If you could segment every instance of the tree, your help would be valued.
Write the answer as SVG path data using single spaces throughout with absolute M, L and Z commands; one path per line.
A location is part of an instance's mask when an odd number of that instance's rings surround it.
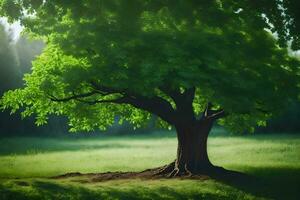
M 0 89 L 0 93 L 3 94 L 5 90 L 11 89 L 17 87 L 15 86 L 19 86 L 18 76 L 20 76 L 20 73 L 17 67 L 17 60 L 11 43 L 11 39 L 9 35 L 10 34 L 5 31 L 5 29 L 4 25 L 0 24 L 0 72 L 1 70 L 0 77 L 1 84 Z
M 42 40 L 34 40 L 25 35 L 26 36 L 22 35 L 24 36 L 19 37 L 14 46 L 16 50 L 16 53 L 18 57 L 19 67 L 22 74 L 29 73 L 31 70 L 32 65 L 31 62 L 39 55 L 40 55 L 44 47 L 44 44 Z
M 45 45 L 42 40 L 36 40 L 25 34 L 20 36 L 14 43 L 13 47 L 15 51 L 18 63 L 17 66 L 22 76 L 27 73 L 31 72 L 32 65 L 32 61 L 39 55 L 40 55 Z M 35 120 L 33 116 L 24 120 L 17 126 L 15 131 L 11 131 L 5 134 L 13 135 L 14 134 L 23 134 L 38 135 L 36 134 L 43 135 L 59 135 L 67 133 L 68 128 L 66 124 L 66 120 L 61 117 L 54 116 L 49 118 L 47 125 L 42 127 L 37 127 L 33 125 Z M 18 77 L 20 83 L 17 87 L 22 87 L 21 78 L 22 77 Z M 14 118 L 10 116 L 9 120 L 12 120 Z
M 219 169 L 212 165 L 207 154 L 207 138 L 215 121 L 236 132 L 252 131 L 256 125 L 264 125 L 267 119 L 278 114 L 289 105 L 290 100 L 299 98 L 299 61 L 289 56 L 286 46 L 287 41 L 294 47 L 298 47 L 299 39 L 294 32 L 299 29 L 298 22 L 292 11 L 279 1 L 183 0 L 176 1 L 166 0 L 134 0 L 62 1 L 22 0 L 14 1 L 3 0 L 0 12 L 12 20 L 20 20 L 30 33 L 45 40 L 47 45 L 41 56 L 34 61 L 32 73 L 25 76 L 26 84 L 24 88 L 7 92 L 2 99 L 1 104 L 4 109 L 9 108 L 14 112 L 23 106 L 23 116 L 37 115 L 37 124 L 46 123 L 48 115 L 68 115 L 70 131 L 104 129 L 113 124 L 115 116 L 120 116 L 120 123 L 127 120 L 138 127 L 146 123 L 152 114 L 158 116 L 161 126 L 176 128 L 178 143 L 177 157 L 174 162 L 161 169 L 160 173 L 172 176 L 213 172 Z M 277 33 L 278 40 L 270 32 Z M 289 26 L 297 28 L 286 31 Z
M 0 24 L 0 93 L 1 97 L 4 93 L 4 92 L 10 89 L 14 89 L 18 87 L 20 87 L 20 82 L 21 78 L 20 73 L 17 66 L 17 61 L 16 57 L 9 32 L 6 31 L 4 25 Z M 0 113 L 0 122 L 1 134 L 3 133 L 12 132 L 16 130 L 16 125 L 18 126 L 20 125 L 20 121 L 15 118 L 11 119 L 8 119 L 9 113 L 10 112 L 3 112 L 5 113 Z
M 0 23 L 0 96 L 2 96 L 5 91 L 22 87 L 22 78 L 23 74 L 31 71 L 31 62 L 35 57 L 41 53 L 44 45 L 41 40 L 30 40 L 27 36 L 22 36 L 16 41 L 13 40 L 13 32 L 7 27 L 6 27 Z M 22 121 L 19 115 L 10 115 L 9 111 L 0 113 L 0 137 L 4 135 L 9 136 L 21 134 L 48 134 L 49 132 L 53 135 L 54 134 L 61 134 L 67 132 L 67 127 L 65 124 L 65 120 L 57 117 L 49 119 L 47 126 L 41 127 L 35 127 L 33 121 L 34 123 L 34 118 L 29 118 Z
M 295 134 L 299 134 L 300 132 L 300 126 L 299 122 L 300 116 L 300 105 L 299 101 L 290 104 L 288 108 L 278 116 L 275 118 L 270 119 L 267 123 L 267 126 L 257 128 L 255 132 L 259 134 L 260 133 L 272 133 L 270 134 L 278 133 L 287 134 L 285 133 L 291 134 L 291 133 Z

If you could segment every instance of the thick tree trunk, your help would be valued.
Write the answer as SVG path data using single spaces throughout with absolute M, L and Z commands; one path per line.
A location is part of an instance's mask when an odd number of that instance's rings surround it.
M 175 126 L 177 133 L 178 144 L 177 151 L 177 156 L 175 161 L 164 168 L 163 169 L 161 174 L 167 174 L 171 177 L 176 176 L 189 175 L 202 174 L 206 174 L 212 171 L 214 167 L 211 163 L 208 157 L 207 148 L 207 141 L 209 133 L 212 127 L 213 122 L 209 120 L 203 120 L 193 123 L 188 123 L 176 124 Z
M 176 160 L 172 163 L 159 170 L 159 174 L 165 175 L 166 174 L 171 177 L 176 176 L 186 175 L 201 174 L 207 174 L 214 173 L 222 168 L 213 166 L 210 161 L 208 157 L 207 148 L 207 140 L 213 124 L 216 120 L 225 116 L 224 110 L 221 109 L 217 110 L 213 110 L 212 107 L 213 107 L 211 103 L 208 104 L 202 114 L 201 118 L 197 119 L 194 112 L 193 103 L 194 94 L 195 90 L 193 89 L 190 96 L 187 94 L 176 98 L 174 97 L 176 104 L 176 110 L 174 119 L 172 121 L 177 133 L 178 144 Z
M 176 126 L 177 135 L 178 141 L 177 156 L 175 164 L 175 168 L 181 172 L 186 172 L 194 174 L 195 173 L 200 173 L 209 170 L 212 166 L 209 160 L 207 150 L 207 143 L 208 135 L 211 129 L 212 125 L 209 121 L 204 121 L 199 124 L 195 125 L 188 124 Z

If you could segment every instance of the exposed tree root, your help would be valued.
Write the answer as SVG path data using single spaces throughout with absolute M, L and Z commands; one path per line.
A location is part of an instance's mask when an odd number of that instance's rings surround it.
M 184 166 L 176 166 L 176 161 L 162 167 L 156 169 L 155 173 L 153 173 L 153 176 L 159 176 L 168 178 L 177 177 L 189 177 L 203 175 L 209 175 L 217 173 L 222 173 L 225 169 L 221 167 L 217 167 L 211 164 L 206 165 L 208 166 L 204 166 L 194 169 L 195 168 L 190 169 L 187 164 L 184 164 Z
M 180 172 L 179 174 L 180 170 L 177 168 L 176 168 L 172 170 L 173 171 L 166 176 L 169 178 L 170 178 L 174 177 L 179 176 Z
M 243 173 L 235 171 L 225 169 L 222 167 L 212 165 L 204 166 L 200 168 L 196 169 L 189 169 L 186 164 L 184 167 L 179 168 L 175 166 L 175 162 L 173 162 L 160 168 L 157 168 L 153 170 L 149 169 L 148 172 L 148 176 L 149 174 L 152 179 L 159 178 L 186 178 L 201 179 L 205 179 L 210 178 L 222 180 L 244 179 L 245 179 L 249 180 L 254 178 Z
M 153 174 L 154 176 L 159 175 L 163 175 L 171 173 L 174 169 L 175 167 L 175 161 L 173 161 L 173 162 L 169 164 L 162 167 L 158 168 L 157 172 L 156 172 Z
M 188 168 L 186 164 L 182 170 L 180 170 L 177 166 L 176 168 L 175 163 L 176 161 L 173 162 L 160 168 L 158 168 L 157 172 L 154 173 L 153 176 L 160 176 L 170 178 L 174 177 L 187 176 L 192 176 L 193 174 Z
M 172 168 L 170 167 L 169 166 L 168 170 L 164 171 L 164 173 L 159 174 L 162 175 L 163 175 L 168 178 L 179 177 L 190 177 L 194 174 L 187 168 L 186 164 L 184 168 L 185 169 L 180 169 L 177 167 L 175 167 L 175 163 L 174 163 Z

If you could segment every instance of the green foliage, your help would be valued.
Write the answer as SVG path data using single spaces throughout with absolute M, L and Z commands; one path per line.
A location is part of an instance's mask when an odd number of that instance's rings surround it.
M 23 83 L 22 78 L 25 73 L 31 72 L 31 68 L 32 66 L 31 62 L 35 57 L 41 53 L 44 43 L 40 40 L 32 40 L 26 35 L 20 36 L 17 41 L 12 40 L 12 30 L 11 32 L 8 26 L 4 28 L 1 24 L 0 52 L 0 95 L 2 96 L 5 91 L 17 88 L 22 87 Z M 43 135 L 51 133 L 52 134 L 60 134 L 67 131 L 68 129 L 66 122 L 62 117 L 50 117 L 48 121 L 50 122 L 47 126 L 39 127 L 34 126 L 34 117 L 28 118 L 22 121 L 20 117 L 20 112 L 14 115 L 10 115 L 10 111 L 8 110 L 5 112 L 0 112 L 0 128 L 1 130 L 0 135 L 23 135 L 25 131 L 30 133 L 28 134 L 36 134 Z
M 261 127 L 256 130 L 259 133 L 275 133 L 273 132 L 280 133 L 290 133 L 299 134 L 300 132 L 300 126 L 299 122 L 300 116 L 300 104 L 299 102 L 295 102 L 289 106 L 287 110 L 285 110 L 282 114 L 275 118 L 268 121 L 266 126 L 265 127 Z
M 71 131 L 85 130 L 89 131 L 95 128 L 104 129 L 112 124 L 116 116 L 121 116 L 120 121 L 126 120 L 139 127 L 151 116 L 146 110 L 142 110 L 130 105 L 109 103 L 94 104 L 90 105 L 86 102 L 101 101 L 110 101 L 122 97 L 124 90 L 127 96 L 133 94 L 149 98 L 157 96 L 164 98 L 175 107 L 174 103 L 169 96 L 159 89 L 166 86 L 171 90 L 185 90 L 196 86 L 196 95 L 193 105 L 196 113 L 200 114 L 208 101 L 230 114 L 227 118 L 220 121 L 221 124 L 237 132 L 252 131 L 254 126 L 263 125 L 267 119 L 275 115 L 288 105 L 290 99 L 295 99 L 299 93 L 299 62 L 289 56 L 283 44 L 289 41 L 289 36 L 284 35 L 284 28 L 276 24 L 282 13 L 270 11 L 279 4 L 267 4 L 265 9 L 256 8 L 250 1 L 207 1 L 183 0 L 176 3 L 168 0 L 160 1 L 131 0 L 126 2 L 122 0 L 76 1 L 55 1 L 20 0 L 16 1 L 2 1 L 0 12 L 14 20 L 20 20 L 28 31 L 46 40 L 47 46 L 43 53 L 33 64 L 33 72 L 25 77 L 27 87 L 6 93 L 1 102 L 3 108 L 9 108 L 14 111 L 24 106 L 23 117 L 37 114 L 37 124 L 44 124 L 50 114 L 68 116 Z M 72 99 L 66 102 L 56 102 L 49 100 L 55 98 L 65 99 L 71 96 L 90 93 L 92 89 L 91 82 L 119 91 L 108 95 L 100 92 L 94 95 L 84 97 L 78 100 Z M 278 41 L 265 28 L 271 28 L 262 14 L 266 14 L 275 27 L 271 31 L 279 33 Z M 298 23 L 297 19 L 290 14 L 288 19 Z M 297 47 L 297 38 L 294 38 L 293 47 Z M 159 123 L 166 127 L 167 123 Z M 291 13 L 289 8 L 286 12 Z

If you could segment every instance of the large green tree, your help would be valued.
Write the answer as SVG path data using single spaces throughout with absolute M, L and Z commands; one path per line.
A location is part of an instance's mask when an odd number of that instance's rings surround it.
M 45 40 L 47 46 L 41 55 L 34 61 L 32 73 L 25 76 L 26 84 L 24 88 L 7 92 L 2 99 L 2 107 L 15 111 L 23 107 L 23 116 L 36 115 L 38 125 L 45 123 L 49 115 L 68 115 L 71 131 L 84 130 L 88 131 L 97 128 L 103 129 L 113 124 L 116 116 L 120 116 L 120 122 L 126 120 L 138 127 L 146 123 L 152 114 L 158 116 L 161 126 L 176 128 L 178 143 L 177 157 L 175 161 L 161 170 L 162 174 L 173 176 L 187 174 L 207 173 L 216 169 L 209 160 L 207 153 L 207 141 L 208 135 L 215 121 L 236 132 L 252 131 L 256 125 L 264 125 L 266 120 L 275 115 L 288 106 L 291 99 L 296 99 L 299 93 L 299 62 L 288 55 L 287 44 L 291 44 L 294 50 L 299 48 L 299 19 L 295 9 L 296 1 L 210 0 L 84 0 L 73 1 L 44 0 L 1 0 L 1 13 L 11 20 L 20 20 L 28 32 Z

